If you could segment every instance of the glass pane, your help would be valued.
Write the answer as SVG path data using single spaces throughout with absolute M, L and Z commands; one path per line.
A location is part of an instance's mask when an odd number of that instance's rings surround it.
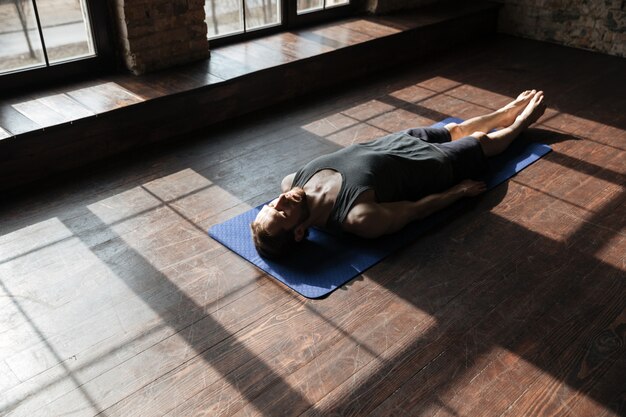
M 326 5 L 327 9 L 329 7 L 343 5 L 349 4 L 351 2 L 348 0 L 326 0 Z
M 0 0 L 0 73 L 36 66 L 45 65 L 45 61 L 31 1 L 29 0 L 18 0 L 4 1 Z
M 243 15 L 242 0 L 206 0 L 205 3 L 206 22 L 208 31 L 208 37 L 211 38 L 239 32 L 243 32 Z
M 323 9 L 324 5 L 323 0 L 297 0 L 297 13 L 300 14 Z
M 85 0 L 40 0 L 36 1 L 48 57 L 50 63 L 59 62 L 81 57 L 93 56 L 95 52 Z
M 246 14 L 246 30 L 253 29 L 281 23 L 280 14 L 279 0 L 245 0 Z

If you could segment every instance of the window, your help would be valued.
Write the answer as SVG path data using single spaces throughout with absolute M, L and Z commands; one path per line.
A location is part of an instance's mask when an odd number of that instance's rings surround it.
M 329 8 L 349 4 L 349 0 L 297 0 L 297 14 L 301 14 L 325 10 Z
M 286 28 L 346 15 L 350 12 L 350 0 L 206 0 L 205 4 L 206 20 L 208 31 L 208 36 L 213 45 L 217 41 L 232 41 Z
M 106 15 L 106 7 L 103 8 L 101 1 L 81 0 L 0 0 L 0 79 L 4 82 L 9 78 L 28 78 L 30 84 L 40 78 L 47 78 L 47 74 L 55 73 L 62 74 L 60 67 L 68 66 L 68 68 L 86 65 L 107 50 L 107 42 L 102 39 L 107 37 L 102 18 L 97 22 L 93 21 L 92 16 Z
M 281 10 L 282 2 L 279 0 L 206 0 L 205 7 L 207 28 L 208 28 L 208 38 L 216 38 L 238 33 L 245 33 L 249 31 L 270 26 L 280 25 L 281 21 Z

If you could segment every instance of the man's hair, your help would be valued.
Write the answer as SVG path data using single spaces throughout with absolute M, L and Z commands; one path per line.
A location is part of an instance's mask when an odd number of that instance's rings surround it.
M 251 228 L 254 244 L 259 254 L 263 257 L 274 259 L 278 258 L 286 254 L 295 246 L 296 242 L 293 229 L 289 229 L 281 230 L 274 235 L 270 235 L 259 222 L 255 221 L 251 223 Z
M 295 231 L 298 226 L 297 224 L 290 229 L 282 229 L 274 234 L 270 234 L 259 221 L 255 220 L 251 224 L 251 230 L 254 244 L 259 254 L 264 257 L 272 259 L 276 259 L 285 255 L 295 248 L 297 242 L 295 238 Z M 310 215 L 310 210 L 307 201 L 307 196 L 303 189 L 299 187 L 294 187 L 298 192 L 289 199 L 299 204 L 301 209 L 300 217 L 298 223 L 304 222 Z M 308 234 L 308 230 L 305 230 L 303 236 L 305 239 Z

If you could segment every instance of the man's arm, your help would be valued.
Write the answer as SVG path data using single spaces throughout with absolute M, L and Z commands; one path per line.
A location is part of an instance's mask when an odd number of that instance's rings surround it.
M 429 195 L 417 201 L 404 201 L 385 203 L 367 202 L 359 203 L 352 208 L 343 224 L 343 229 L 358 236 L 368 238 L 375 238 L 398 231 L 411 222 L 425 217 L 450 205 L 463 197 L 470 196 L 475 196 L 485 191 L 486 187 L 484 183 L 470 180 L 466 180 L 441 193 Z

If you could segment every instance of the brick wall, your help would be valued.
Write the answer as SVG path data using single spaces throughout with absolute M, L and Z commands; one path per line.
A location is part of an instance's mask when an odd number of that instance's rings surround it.
M 206 34 L 207 30 L 205 22 L 204 0 L 112 0 L 115 6 L 119 40 L 125 64 L 133 73 L 138 74 L 206 58 L 209 56 L 209 48 Z
M 626 57 L 626 0 L 492 0 L 504 4 L 499 14 L 498 30 L 501 32 L 542 41 L 552 42 L 574 47 L 592 50 L 617 56 Z M 447 1 L 445 0 L 362 0 L 363 9 L 377 14 L 417 7 L 427 4 Z
M 504 4 L 499 15 L 499 31 L 538 40 L 552 42 L 580 48 L 592 50 L 622 57 L 626 57 L 626 0 L 497 0 Z

